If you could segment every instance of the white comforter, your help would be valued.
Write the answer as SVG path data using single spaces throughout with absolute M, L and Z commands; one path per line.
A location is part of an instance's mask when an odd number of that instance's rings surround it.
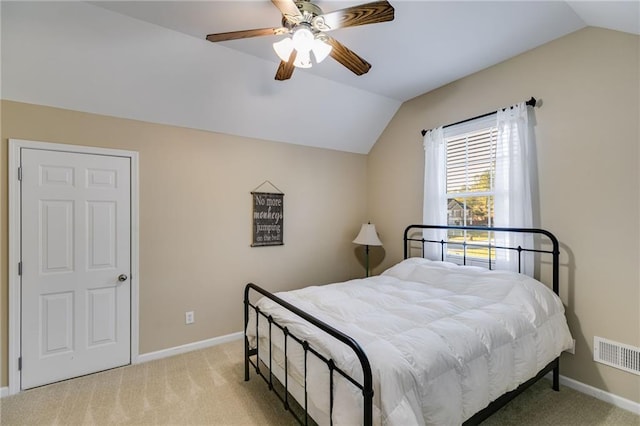
M 543 284 L 525 275 L 412 258 L 387 270 L 380 276 L 280 293 L 276 295 L 354 338 L 366 352 L 372 366 L 374 385 L 374 423 L 387 425 L 459 425 L 499 396 L 529 379 L 573 344 L 560 299 Z M 360 365 L 351 349 L 327 336 L 309 324 L 265 298 L 257 302 L 260 309 L 271 314 L 276 321 L 332 359 L 349 374 L 360 380 L 362 376 Z M 362 421 L 362 393 L 344 380 L 337 379 L 334 424 L 356 424 Z M 328 411 L 328 383 L 326 368 L 310 357 L 308 379 L 310 404 L 322 424 L 326 419 L 316 413 Z M 289 342 L 288 350 L 290 379 L 302 383 L 303 359 L 301 350 Z M 261 357 L 267 356 L 267 321 L 260 319 Z M 282 366 L 281 339 L 274 338 L 274 367 Z M 255 326 L 249 326 L 248 335 L 255 338 Z

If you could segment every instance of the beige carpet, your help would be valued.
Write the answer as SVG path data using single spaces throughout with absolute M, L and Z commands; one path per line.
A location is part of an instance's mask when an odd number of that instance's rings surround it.
M 243 381 L 242 342 L 236 341 L 227 344 L 155 361 L 116 369 L 31 390 L 0 400 L 0 424 L 5 425 L 75 425 L 88 424 L 113 425 L 136 424 L 198 425 L 297 425 L 289 413 L 284 411 L 280 402 L 267 388 L 266 383 L 253 374 L 249 382 Z M 553 392 L 544 380 L 527 391 L 483 424 L 492 425 L 640 425 L 640 417 L 564 387 L 559 393 Z

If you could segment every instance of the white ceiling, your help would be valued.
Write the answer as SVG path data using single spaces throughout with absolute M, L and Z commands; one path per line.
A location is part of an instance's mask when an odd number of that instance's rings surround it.
M 213 44 L 203 39 L 210 33 L 279 26 L 281 15 L 270 1 L 241 0 L 237 1 L 140 1 L 74 2 L 2 2 L 2 98 L 290 143 L 367 153 L 403 102 L 589 25 L 640 34 L 640 1 L 623 2 L 505 1 L 427 1 L 389 0 L 395 9 L 395 21 L 336 30 L 331 35 L 372 64 L 369 73 L 358 77 L 330 58 L 309 70 L 296 69 L 291 80 L 280 82 L 273 80 L 279 61 L 270 45 L 280 37 L 260 37 Z M 325 12 L 363 3 L 363 1 L 316 1 Z

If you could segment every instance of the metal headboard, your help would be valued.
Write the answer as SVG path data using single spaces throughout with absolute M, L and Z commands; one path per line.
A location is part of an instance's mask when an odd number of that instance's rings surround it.
M 488 268 L 492 269 L 492 249 L 499 250 L 513 251 L 518 253 L 518 272 L 521 272 L 522 266 L 522 259 L 523 253 L 538 253 L 551 255 L 553 264 L 552 271 L 552 286 L 553 290 L 557 295 L 559 292 L 559 243 L 556 237 L 550 232 L 544 229 L 530 228 L 514 228 L 471 226 L 443 225 L 432 225 L 414 224 L 407 227 L 404 232 L 404 259 L 410 257 L 410 246 L 412 242 L 416 242 L 420 243 L 422 253 L 422 257 L 425 257 L 425 243 L 440 244 L 440 260 L 445 260 L 447 247 L 452 246 L 462 247 L 463 252 L 462 261 L 463 265 L 467 265 L 467 248 L 472 247 L 488 248 Z M 457 241 L 450 241 L 444 238 L 439 240 L 430 239 L 426 239 L 422 231 L 429 229 L 451 230 L 470 231 L 483 231 L 522 234 L 535 235 L 541 235 L 547 238 L 552 247 L 550 251 L 535 246 L 535 242 L 532 247 L 512 246 L 503 246 L 489 243 L 483 244 L 468 242 L 466 238 L 461 242 Z

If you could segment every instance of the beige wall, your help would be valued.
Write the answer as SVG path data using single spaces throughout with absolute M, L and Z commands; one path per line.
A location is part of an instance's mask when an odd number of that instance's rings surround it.
M 542 225 L 556 234 L 561 242 L 561 288 L 571 329 L 577 341 L 576 355 L 563 355 L 561 374 L 636 402 L 640 402 L 640 381 L 638 376 L 592 362 L 592 342 L 595 335 L 640 347 L 640 278 L 639 273 L 640 243 L 639 180 L 640 110 L 639 37 L 603 29 L 587 28 L 409 101 L 403 105 L 369 154 L 368 173 L 369 215 L 383 235 L 398 236 L 409 222 L 421 223 L 424 156 L 420 131 L 454 122 L 534 97 L 542 99 L 543 105 L 535 110 Z M 402 258 L 401 244 L 386 244 L 387 256 L 375 272 Z
M 245 283 L 251 281 L 274 291 L 353 278 L 365 272 L 354 256 L 353 240 L 366 216 L 366 156 L 257 140 L 19 103 L 3 101 L 0 155 L 0 189 L 1 207 L 0 275 L 2 370 L 2 386 L 7 386 L 8 306 L 8 199 L 7 186 L 8 138 L 24 139 L 139 151 L 140 172 L 140 354 L 242 331 L 242 292 Z M 267 179 L 285 193 L 284 246 L 251 248 L 252 190 Z M 183 323 L 186 310 L 195 310 L 196 323 L 188 326 Z

